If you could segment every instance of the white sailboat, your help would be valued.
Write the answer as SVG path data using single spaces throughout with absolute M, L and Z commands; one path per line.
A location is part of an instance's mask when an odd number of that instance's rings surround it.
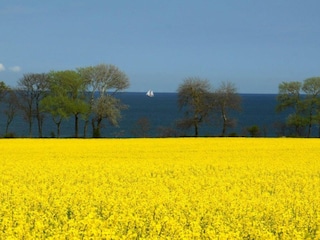
M 154 94 L 152 90 L 147 90 L 149 91 L 145 94 L 149 97 L 154 97 Z

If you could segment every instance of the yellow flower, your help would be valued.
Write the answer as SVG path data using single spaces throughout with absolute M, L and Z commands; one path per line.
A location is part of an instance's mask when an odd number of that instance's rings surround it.
M 0 139 L 0 239 L 204 239 L 320 239 L 320 193 L 318 189 L 320 185 L 320 161 L 318 161 L 320 146 L 318 139 L 210 138 L 170 138 L 166 139 L 101 139 L 97 140 L 69 139 Z

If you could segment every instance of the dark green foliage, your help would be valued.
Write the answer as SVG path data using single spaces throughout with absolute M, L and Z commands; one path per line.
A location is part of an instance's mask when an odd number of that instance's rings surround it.
M 57 137 L 61 136 L 60 135 L 60 127 L 62 120 L 69 118 L 70 116 L 74 116 L 75 122 L 75 130 L 74 137 L 78 137 L 78 128 L 79 116 L 86 113 L 89 108 L 85 98 L 86 83 L 76 71 L 67 70 L 65 71 L 51 71 L 49 75 L 48 83 L 49 93 L 43 100 L 41 105 L 43 110 L 51 114 L 52 118 L 55 123 L 57 127 Z
M 289 110 L 290 112 L 287 118 L 287 123 L 288 127 L 292 127 L 295 129 L 294 136 L 303 136 L 305 131 L 307 137 L 310 137 L 311 131 L 312 126 L 316 125 L 320 126 L 320 77 L 313 77 L 313 78 L 304 79 L 303 83 L 297 82 L 284 82 L 279 85 L 279 93 L 277 97 L 278 102 L 277 111 Z M 319 138 L 320 136 L 320 129 L 319 131 Z
M 0 101 L 2 100 L 9 89 L 9 87 L 2 81 L 0 81 Z
M 16 136 L 17 135 L 13 132 L 9 132 L 5 134 L 4 137 L 5 138 L 15 138 Z
M 257 125 L 253 125 L 253 126 L 247 128 L 247 132 L 248 131 L 250 136 L 252 137 L 256 137 L 260 136 L 260 129 Z

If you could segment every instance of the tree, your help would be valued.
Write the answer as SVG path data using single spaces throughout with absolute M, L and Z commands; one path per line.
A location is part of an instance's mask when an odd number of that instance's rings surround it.
M 8 93 L 5 98 L 6 107 L 4 111 L 4 115 L 5 114 L 7 118 L 6 123 L 5 136 L 8 136 L 9 132 L 9 127 L 13 120 L 15 116 L 18 111 L 18 98 L 16 93 L 17 92 L 11 89 L 8 89 Z
M 249 133 L 251 137 L 256 137 L 260 136 L 260 130 L 258 126 L 257 125 L 253 125 L 253 126 L 247 128 L 247 130 Z
M 3 81 L 0 81 L 0 101 L 4 98 L 9 88 L 8 87 Z
M 235 124 L 235 120 L 230 118 L 230 113 L 233 111 L 240 111 L 241 107 L 241 98 L 238 93 L 237 95 L 237 90 L 234 84 L 230 82 L 222 82 L 219 88 L 214 92 L 214 96 L 213 100 L 215 103 L 215 107 L 218 111 L 220 113 L 222 121 L 222 130 L 221 135 L 224 136 L 226 135 L 227 127 L 231 127 Z
M 32 136 L 32 126 L 34 116 L 37 120 L 38 126 L 38 133 L 39 137 L 42 137 L 42 128 L 44 119 L 44 115 L 40 109 L 40 102 L 47 92 L 47 88 L 48 78 L 47 74 L 43 73 L 40 74 L 31 73 L 27 74 L 24 74 L 23 78 L 20 79 L 18 83 L 19 90 L 18 90 L 20 102 L 20 106 L 24 114 L 24 118 L 29 124 L 29 136 Z
M 7 117 L 5 133 L 5 136 L 7 136 L 10 123 L 12 122 L 17 109 L 17 103 L 15 95 L 13 91 L 2 81 L 0 81 L 0 102 L 3 101 L 7 105 L 5 109 L 4 108 L 4 113 Z
M 92 118 L 93 136 L 94 137 L 101 137 L 101 133 L 100 131 L 102 127 L 102 121 L 103 119 L 107 119 L 109 123 L 113 126 L 118 126 L 118 122 L 121 117 L 121 110 L 127 109 L 126 108 L 126 106 L 122 104 L 120 100 L 116 98 L 109 95 L 105 95 L 105 96 L 100 97 L 96 100 L 94 105 L 93 107 L 93 111 L 95 115 L 96 116 Z
M 210 90 L 211 90 L 210 84 L 207 80 L 196 77 L 189 77 L 184 80 L 182 84 L 178 88 L 178 104 L 180 111 L 184 111 L 185 117 L 178 122 L 178 126 L 183 129 L 188 129 L 192 127 L 194 128 L 194 135 L 198 137 L 199 131 L 199 125 L 204 122 L 204 121 L 208 116 L 212 108 L 211 98 L 212 98 Z
M 320 77 L 314 77 L 306 79 L 305 79 L 303 83 L 302 89 L 306 94 L 306 96 L 304 100 L 304 107 L 306 108 L 307 114 L 308 131 L 307 136 L 310 137 L 311 133 L 311 128 L 314 123 L 318 123 L 320 126 L 320 113 L 319 115 L 320 109 Z M 319 138 L 320 136 L 320 127 L 319 129 Z
M 279 92 L 277 98 L 278 104 L 276 108 L 277 111 L 280 112 L 286 110 L 286 109 L 290 109 L 292 113 L 288 116 L 287 120 L 287 124 L 294 127 L 295 129 L 295 135 L 300 136 L 302 135 L 303 128 L 306 126 L 306 120 L 304 116 L 305 111 L 305 107 L 303 103 L 301 97 L 301 93 L 300 95 L 302 85 L 300 82 L 294 81 L 296 82 L 282 82 L 279 86 Z
M 136 137 L 148 137 L 150 132 L 151 126 L 149 119 L 146 117 L 140 117 L 136 122 L 132 131 L 132 134 Z
M 55 123 L 57 127 L 57 136 L 60 137 L 60 129 L 61 121 L 70 117 L 70 116 L 74 116 L 74 128 L 75 130 L 74 137 L 78 138 L 79 126 L 79 118 L 81 114 L 85 114 L 88 110 L 88 105 L 85 100 L 85 96 L 86 84 L 85 80 L 80 76 L 78 72 L 71 70 L 67 70 L 63 71 L 51 71 L 49 74 L 49 94 L 43 101 L 42 105 L 43 109 L 51 114 Z
M 121 110 L 127 109 L 127 106 L 121 103 L 119 99 L 115 98 L 115 93 L 119 91 L 123 90 L 129 87 L 129 83 L 128 76 L 114 65 L 100 64 L 96 66 L 87 67 L 83 68 L 79 68 L 78 71 L 82 77 L 86 82 L 91 92 L 91 95 L 89 101 L 90 110 L 89 113 L 93 113 L 94 115 L 91 121 L 92 122 L 93 134 L 94 137 L 100 137 L 102 124 L 103 119 L 107 119 L 110 124 L 116 126 L 118 125 L 118 122 L 121 117 Z
M 57 129 L 56 135 L 59 139 L 60 135 L 60 130 L 61 124 L 63 119 L 67 119 L 69 118 L 71 113 L 70 113 L 68 108 L 67 108 L 69 100 L 67 94 L 64 89 L 60 85 L 56 85 L 56 82 L 50 80 L 49 95 L 44 98 L 41 103 L 41 107 L 43 111 L 50 113 L 51 116 L 53 121 L 56 125 Z

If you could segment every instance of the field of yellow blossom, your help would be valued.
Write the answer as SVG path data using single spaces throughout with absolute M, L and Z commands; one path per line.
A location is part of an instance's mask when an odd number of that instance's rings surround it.
M 164 139 L 0 139 L 0 239 L 320 239 L 320 139 L 259 138 L 170 138 Z

